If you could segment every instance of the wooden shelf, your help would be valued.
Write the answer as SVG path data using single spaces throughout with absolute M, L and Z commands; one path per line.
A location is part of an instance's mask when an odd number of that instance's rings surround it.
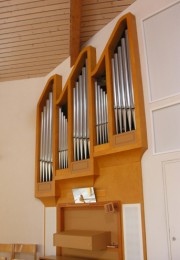
M 43 256 L 45 257 L 40 257 L 39 260 L 90 260 L 90 258 L 86 258 L 82 257 L 84 258 L 79 257 L 67 256 Z
M 110 232 L 95 231 L 89 230 L 69 230 L 67 231 L 63 231 L 54 235 L 54 246 L 58 246 L 63 247 L 78 249 L 94 251 L 92 250 L 99 250 L 106 249 L 109 244 L 110 246 Z

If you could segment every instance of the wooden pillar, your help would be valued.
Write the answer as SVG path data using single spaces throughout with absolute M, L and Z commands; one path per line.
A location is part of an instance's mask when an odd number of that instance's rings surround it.
M 79 54 L 80 50 L 80 33 L 81 15 L 81 0 L 70 0 L 70 48 L 71 66 L 73 66 Z

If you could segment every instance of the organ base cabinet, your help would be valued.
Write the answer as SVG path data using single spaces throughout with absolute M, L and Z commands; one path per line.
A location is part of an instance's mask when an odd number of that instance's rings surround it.
M 110 245 L 110 232 L 99 231 L 85 230 L 69 230 L 67 231 L 63 231 L 59 233 L 54 234 L 54 245 L 57 246 L 66 247 L 70 247 L 75 249 L 92 250 L 99 250 L 106 249 L 107 246 Z
M 70 228 L 72 224 L 68 222 L 72 215 L 76 217 L 76 212 L 83 208 L 82 213 L 90 209 L 89 217 L 94 218 L 93 214 L 98 215 L 99 210 L 105 201 L 121 201 L 121 204 L 139 204 L 141 209 L 141 216 L 144 259 L 146 259 L 146 253 L 143 194 L 142 180 L 141 159 L 147 147 L 146 128 L 143 93 L 135 18 L 133 14 L 127 13 L 119 19 L 98 61 L 96 61 L 96 49 L 91 46 L 85 47 L 79 55 L 63 88 L 60 75 L 55 75 L 48 81 L 37 105 L 36 163 L 35 196 L 41 200 L 45 206 L 57 206 L 58 213 L 57 222 L 62 224 L 57 228 L 57 233 L 54 237 L 57 250 L 58 259 L 72 259 L 76 256 L 86 259 L 90 256 L 84 248 L 77 252 L 78 249 L 64 247 L 67 230 L 88 230 L 83 226 Z M 108 249 L 96 251 L 95 259 L 124 259 L 123 228 L 119 222 L 118 231 L 118 248 L 111 248 L 113 233 Z M 93 206 L 89 204 L 82 206 L 73 206 L 73 199 L 72 188 L 94 187 L 97 201 Z M 92 224 L 88 217 L 90 231 L 104 232 L 109 230 L 102 230 L 94 229 Z M 73 241 L 72 232 L 68 239 Z M 106 218 L 111 218 L 108 213 Z M 43 259 L 54 259 L 52 258 L 39 258 Z M 91 237 L 89 241 L 93 242 Z
M 90 259 L 92 256 L 96 259 L 107 259 L 115 260 L 122 259 L 123 250 L 122 249 L 122 230 L 120 229 L 121 223 L 121 207 L 120 202 L 116 201 L 110 202 L 105 202 L 74 204 L 61 204 L 61 203 L 57 205 L 57 231 L 54 235 L 54 244 L 57 249 L 57 255 L 61 256 L 60 255 L 68 257 L 70 256 L 79 257 L 85 259 Z M 112 205 L 113 211 L 109 211 L 105 210 L 108 205 Z
M 44 257 L 40 257 L 39 260 L 87 260 L 84 258 L 75 257 L 69 256 L 71 257 L 59 256 L 46 256 Z

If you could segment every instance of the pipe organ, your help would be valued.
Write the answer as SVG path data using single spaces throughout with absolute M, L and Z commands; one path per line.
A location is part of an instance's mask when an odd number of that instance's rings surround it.
M 36 150 L 36 165 L 35 196 L 48 206 L 53 206 L 60 202 L 71 203 L 74 198 L 70 195 L 73 188 L 86 187 L 95 187 L 97 201 L 121 200 L 121 204 L 125 203 L 137 203 L 141 205 L 144 253 L 146 252 L 145 243 L 145 236 L 141 166 L 141 158 L 147 147 L 145 116 L 138 47 L 135 18 L 132 14 L 128 13 L 119 19 L 97 63 L 96 62 L 96 50 L 91 46 L 85 47 L 80 53 L 63 88 L 60 75 L 53 75 L 48 81 L 37 105 Z M 119 259 L 123 259 L 122 253 L 119 249 Z
M 73 199 L 71 193 L 73 188 L 86 187 L 95 187 L 97 201 L 109 201 L 118 200 L 122 203 L 139 203 L 141 207 L 144 252 L 146 252 L 143 204 L 143 195 L 141 169 L 141 158 L 147 147 L 146 129 L 143 96 L 135 18 L 132 14 L 128 13 L 119 19 L 97 63 L 96 61 L 96 49 L 90 46 L 84 48 L 80 53 L 63 88 L 60 75 L 55 75 L 50 78 L 47 83 L 37 105 L 36 150 L 35 196 L 41 200 L 47 206 L 54 206 L 59 202 L 72 203 Z M 118 249 L 118 259 L 123 259 L 123 251 Z M 123 249 L 123 244 L 118 247 Z
M 40 99 L 37 108 L 37 134 L 36 167 L 37 195 L 48 188 L 52 191 L 52 197 L 56 198 L 55 184 L 61 180 L 89 176 L 95 176 L 94 160 L 100 157 L 105 156 L 136 148 L 143 150 L 146 145 L 146 136 L 144 115 L 143 98 L 139 65 L 138 47 L 135 23 L 135 17 L 131 14 L 127 14 L 119 20 L 97 64 L 95 49 L 91 46 L 83 48 L 75 64 L 63 89 L 60 76 L 56 75 L 50 78 Z

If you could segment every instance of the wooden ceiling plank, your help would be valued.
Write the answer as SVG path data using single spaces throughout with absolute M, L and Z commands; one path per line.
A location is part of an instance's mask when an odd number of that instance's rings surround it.
M 91 37 L 96 33 L 98 32 L 95 30 L 93 31 L 92 29 L 91 31 L 83 33 L 83 35 L 82 33 L 80 38 L 82 39 L 87 38 L 89 38 L 90 40 L 90 36 Z M 89 39 L 87 39 L 87 40 L 88 40 Z
M 112 15 L 111 13 L 101 14 L 100 12 L 97 14 L 95 14 L 87 17 L 89 18 L 85 20 L 87 21 L 98 20 L 108 19 L 112 19 Z M 117 12 L 117 14 L 113 16 L 114 17 L 118 14 Z M 82 23 L 83 25 L 83 20 Z
M 33 61 L 34 62 L 38 60 L 46 60 L 59 59 L 59 57 L 65 57 L 69 55 L 67 54 L 61 54 L 61 51 L 54 51 L 56 52 L 48 53 L 43 55 L 43 52 L 41 55 L 41 53 L 37 55 L 38 54 L 31 55 L 33 54 L 25 55 L 21 55 L 17 57 L 16 56 L 8 57 L 2 57 L 1 60 L 1 66 L 4 66 L 8 64 L 24 63 Z
M 81 21 L 81 26 L 82 24 L 81 29 L 82 31 L 82 28 L 86 28 L 86 29 L 91 26 L 96 26 L 101 25 L 103 27 L 109 22 L 109 18 L 101 20 L 99 20 L 83 21 L 85 20 Z
M 27 40 L 35 38 L 33 37 L 37 37 L 41 38 L 41 36 L 44 37 L 50 37 L 56 35 L 62 36 L 66 38 L 66 39 L 69 38 L 68 33 L 67 35 L 66 30 L 68 30 L 68 26 L 66 26 L 60 29 L 61 28 L 55 26 L 48 28 L 48 27 L 40 29 L 34 30 L 27 30 L 19 32 L 3 33 L 0 30 L 0 40 L 7 39 L 11 39 L 16 40 L 14 39 L 21 40 Z
M 29 74 L 31 72 L 36 72 L 34 71 L 38 72 L 36 74 L 38 75 L 42 73 L 45 75 L 48 73 L 49 73 L 59 65 L 57 64 L 49 64 L 51 65 L 44 67 L 46 66 L 42 67 L 42 65 L 34 66 L 35 67 L 31 66 L 33 67 L 27 67 L 27 69 L 23 69 L 15 70 L 8 69 L 5 71 L 0 71 L 0 81 L 2 77 L 10 76 L 9 77 L 13 76 L 13 74 L 16 74 L 18 77 L 23 74 Z
M 30 65 L 31 64 L 35 63 L 37 60 L 38 58 L 40 63 L 41 61 L 42 67 L 45 61 L 46 62 L 52 63 L 57 62 L 59 65 L 60 60 L 65 59 L 69 56 L 67 55 L 63 54 L 65 55 L 60 55 L 59 58 L 57 54 L 56 58 L 55 56 L 50 56 L 44 57 L 43 56 L 39 57 L 26 58 L 27 59 L 23 61 L 19 59 L 17 60 L 7 60 L 3 62 L 2 66 L 0 66 L 3 70 L 8 70 L 6 69 L 10 66 L 19 66 L 20 64 L 25 67 Z M 52 60 L 51 58 L 51 57 L 52 57 Z M 53 57 L 55 58 L 53 59 Z
M 59 0 L 14 0 L 0 1 L 0 58 L 1 62 L 0 67 L 0 81 L 44 76 L 52 70 L 69 56 L 69 52 L 76 51 L 76 59 L 80 50 L 80 45 L 85 42 L 111 20 L 123 10 L 135 1 L 133 0 L 123 0 L 119 1 L 101 0 L 61 0 L 61 4 Z M 74 38 L 69 38 L 69 29 L 71 34 Z
M 115 3 L 123 5 L 127 3 L 128 4 L 130 5 L 131 4 L 133 0 L 118 0 L 120 1 L 116 0 L 118 1 L 108 0 L 83 0 L 83 1 L 82 5 L 84 9 L 84 6 L 88 6 L 89 4 L 91 6 L 98 3 L 101 4 L 108 3 L 106 4 L 114 2 L 114 4 L 117 4 Z
M 33 18 L 35 19 L 15 21 L 16 25 L 16 28 L 21 28 L 25 27 L 29 25 L 33 28 L 37 26 L 44 26 L 44 23 L 46 26 L 52 22 L 58 22 L 58 20 L 61 24 L 62 25 L 70 24 L 69 17 L 66 17 L 66 19 L 63 17 L 57 12 L 56 11 L 56 15 L 50 15 L 39 17 Z M 0 30 L 11 28 L 14 28 L 14 22 L 8 22 L 6 21 L 5 23 L 1 23 Z
M 38 31 L 43 30 L 47 30 L 45 31 L 51 30 L 55 28 L 57 30 L 61 30 L 63 31 L 69 29 L 69 23 L 63 24 L 62 24 L 60 20 L 59 21 L 55 21 L 46 23 L 38 23 L 33 25 L 33 24 L 26 25 L 18 27 L 16 26 L 15 28 L 14 26 L 7 28 L 0 28 L 0 35 L 7 34 L 17 33 L 18 35 L 21 34 L 32 34 L 37 32 Z
M 80 35 L 81 17 L 81 8 L 82 0 L 70 0 L 70 57 L 71 57 L 70 61 L 70 65 L 73 66 L 79 54 L 80 50 Z
M 112 1 L 108 3 L 96 3 L 91 5 L 83 6 L 82 9 L 82 14 L 85 15 L 89 12 L 91 12 L 97 10 L 107 9 L 111 8 L 112 10 L 116 11 L 116 9 L 120 7 L 129 6 L 129 3 L 128 2 L 124 2 L 123 5 L 121 1 Z M 131 0 L 131 2 L 134 2 L 134 0 Z
M 18 76 L 26 75 L 27 79 L 29 76 L 27 75 L 31 75 L 31 73 L 38 75 L 41 73 L 44 75 L 47 75 L 45 74 L 49 73 L 50 69 L 46 69 L 48 68 L 41 70 L 41 68 L 39 68 L 38 72 L 37 69 L 35 70 L 30 71 L 26 72 L 27 71 L 23 72 L 23 71 L 18 73 Z M 4 74 L 4 77 L 9 75 L 10 78 L 14 77 L 12 76 L 17 76 L 17 75 L 16 71 L 15 73 L 11 73 L 7 72 L 8 73 Z
M 28 75 L 31 74 L 36 74 L 37 76 L 41 74 L 44 74 L 44 76 L 57 67 L 58 66 L 50 66 L 42 69 L 39 65 L 39 67 L 32 69 L 34 68 L 29 68 L 29 70 L 23 70 L 8 72 L 8 69 L 5 74 L 4 71 L 1 75 L 0 73 L 0 81 L 2 81 L 2 78 L 6 77 L 7 79 L 7 77 L 11 78 L 15 76 L 18 76 L 19 79 L 22 75 L 27 75 L 27 77 L 28 78 L 29 76 Z
M 5 12 L 2 12 L 2 10 L 0 10 L 0 15 L 1 13 L 0 19 L 7 18 L 16 18 L 17 20 L 22 16 L 30 16 L 32 14 L 41 14 L 52 11 L 60 10 L 62 14 L 69 14 L 69 5 L 67 4 L 56 4 L 54 5 L 50 5 L 46 6 L 36 7 L 28 9 L 25 8 L 21 10 L 7 11 L 6 12 L 7 7 L 5 10 Z
M 24 15 L 12 17 L 8 17 L 2 18 L 0 16 L 0 24 L 9 23 L 15 23 L 19 21 L 24 21 L 29 20 L 33 21 L 35 19 L 40 19 L 44 17 L 47 17 L 59 15 L 60 17 L 60 19 L 68 19 L 69 21 L 69 11 L 65 12 L 64 10 L 63 12 L 60 10 L 53 10 L 49 11 L 36 13 L 32 13 L 28 15 Z
M 24 71 L 29 72 L 27 71 L 35 70 L 40 68 L 41 70 L 48 69 L 51 67 L 55 67 L 54 68 L 59 64 L 56 62 L 51 62 L 48 64 L 49 63 L 41 64 L 40 65 L 40 61 L 38 64 L 34 63 L 28 64 L 28 66 L 26 66 L 26 63 L 24 67 L 23 64 L 21 64 L 17 66 L 9 66 L 5 69 L 2 67 L 0 67 L 0 73 L 6 74 L 9 70 L 12 74 L 14 72 L 18 73 Z
M 43 41 L 41 40 L 42 41 L 37 41 L 37 39 L 32 40 L 27 43 L 28 42 L 20 42 L 10 43 L 0 44 L 0 50 L 2 51 L 6 48 L 22 47 L 20 46 L 24 47 L 24 46 L 28 48 L 33 45 L 37 46 L 41 46 L 43 44 L 47 46 L 48 43 L 52 43 L 53 44 L 54 42 L 59 43 L 59 49 L 61 49 L 66 48 L 69 53 L 69 47 L 68 49 L 69 44 L 69 40 L 62 40 L 62 38 L 61 37 L 57 37 L 57 41 L 56 38 L 48 39 L 50 38 L 46 39 L 43 39 Z
M 49 72 L 52 67 L 54 68 L 58 65 L 57 64 L 53 64 L 50 66 L 51 65 L 46 66 L 38 65 L 33 67 L 33 66 L 24 67 L 18 68 L 19 67 L 15 68 L 7 68 L 9 69 L 5 71 L 1 71 L 0 69 L 0 73 L 2 73 L 4 75 L 10 74 L 10 72 L 8 72 L 8 70 L 11 71 L 11 75 L 16 74 L 14 73 L 18 74 L 23 72 L 28 73 L 31 71 L 33 71 L 38 70 L 42 72 L 42 71 L 49 70 Z
M 21 55 L 31 54 L 35 53 L 34 54 L 44 53 L 45 56 L 47 52 L 60 51 L 62 55 L 63 54 L 67 54 L 70 53 L 66 50 L 68 49 L 63 48 L 59 48 L 59 46 L 55 45 L 57 46 L 51 46 L 51 45 L 47 47 L 42 46 L 41 48 L 33 48 L 27 49 L 9 50 L 9 53 L 8 51 L 2 52 L 0 52 L 0 58 L 7 57 L 13 57 Z
M 60 45 L 61 41 L 57 41 L 55 42 L 49 42 L 41 43 L 31 44 L 23 45 L 19 46 L 19 45 L 11 47 L 12 46 L 9 46 L 5 48 L 0 48 L 1 52 L 0 53 L 0 57 L 7 54 L 12 53 L 17 53 L 21 51 L 25 51 L 29 52 L 30 51 L 34 52 L 38 51 L 37 52 L 42 50 L 43 51 L 48 50 L 50 48 L 54 49 L 55 48 L 61 50 L 61 52 L 64 52 L 69 53 L 69 50 L 63 46 Z
M 90 25 L 85 27 L 84 24 L 81 28 L 81 35 L 82 35 L 87 32 L 92 32 L 90 31 L 96 32 L 100 30 L 101 29 L 103 29 L 101 28 L 105 26 L 101 24 L 96 24 L 94 25 Z
M 34 71 L 36 72 L 32 72 L 27 74 L 28 73 L 23 73 L 20 75 L 14 74 L 16 75 L 11 76 L 10 74 L 5 77 L 2 78 L 1 76 L 0 79 L 1 82 L 6 81 L 20 80 L 24 79 L 33 78 L 43 77 L 47 75 L 49 73 L 48 71 L 42 72 Z
M 0 9 L 2 7 L 11 6 L 19 4 L 23 4 L 24 2 L 24 0 L 10 0 L 8 1 L 0 0 Z M 34 3 L 34 4 L 40 0 L 26 0 L 26 3 Z
M 69 8 L 69 0 L 60 0 L 62 1 L 56 0 L 52 0 L 34 1 L 30 1 L 30 2 L 22 0 L 23 1 L 17 0 L 12 0 L 14 1 L 10 1 L 0 2 L 0 7 L 1 13 L 6 12 L 12 12 L 22 10 L 26 10 L 40 7 L 54 5 L 58 5 L 62 8 Z
M 99 9 L 99 8 L 98 8 L 94 10 L 89 10 L 83 11 L 82 19 L 84 18 L 85 20 L 88 19 L 89 15 L 90 16 L 98 15 L 99 13 L 104 14 L 108 14 L 113 13 L 115 17 L 119 12 L 120 12 L 124 10 L 124 9 L 128 7 L 128 5 L 124 6 L 118 6 L 115 8 L 109 7 L 105 8 L 101 8 L 100 10 L 102 11 L 100 13 Z
M 49 52 L 52 55 L 50 56 L 57 55 L 66 55 L 70 54 L 66 51 L 62 52 L 62 50 L 55 49 L 55 50 L 44 51 L 38 52 L 25 52 L 21 53 L 23 52 L 16 54 L 14 51 L 14 55 L 11 51 L 9 54 L 10 55 L 3 55 L 3 53 L 0 57 L 1 59 L 1 63 L 6 61 L 6 60 L 10 61 L 11 60 L 22 60 L 22 59 L 24 60 L 29 58 L 38 57 L 36 58 L 43 56 L 48 55 Z
M 13 76 L 9 75 L 5 77 L 1 77 L 0 75 L 0 82 L 9 81 L 20 80 L 24 79 L 33 78 L 43 77 L 48 73 L 41 73 L 35 72 L 37 73 L 26 75 L 28 74 L 21 75 L 17 75 L 17 74 Z
M 44 53 L 44 56 L 42 55 L 43 53 L 40 53 L 39 55 L 33 54 L 35 55 L 31 56 L 28 54 L 27 58 L 24 54 L 22 54 L 18 56 L 14 56 L 10 57 L 11 56 L 5 57 L 5 58 L 1 63 L 0 67 L 4 67 L 10 64 L 13 64 L 11 65 L 18 63 L 16 64 L 23 63 L 21 64 L 30 63 L 31 61 L 35 62 L 42 57 L 43 57 L 46 56 L 48 61 L 51 62 L 54 60 L 58 60 L 60 59 L 69 57 L 69 53 L 63 53 L 60 51 L 55 51 L 50 54 L 52 55 L 48 55 L 47 53 Z
M 1 49 L 1 45 L 11 44 L 15 46 L 19 44 L 21 45 L 28 44 L 33 44 L 39 42 L 43 42 L 47 40 L 48 41 L 56 41 L 56 37 L 58 41 L 59 40 L 62 40 L 62 42 L 67 41 L 69 40 L 68 35 L 64 36 L 65 35 L 59 35 L 59 34 L 55 32 L 53 33 L 38 35 L 41 37 L 37 38 L 29 36 L 23 37 L 19 37 L 12 39 L 0 39 L 0 47 Z
M 0 71 L 4 70 L 8 71 L 7 68 L 21 68 L 26 67 L 33 66 L 34 63 L 34 66 L 41 65 L 43 66 L 46 65 L 50 64 L 48 65 L 54 64 L 58 65 L 59 64 L 59 60 L 63 58 L 63 60 L 66 56 L 61 55 L 61 56 L 57 58 L 58 57 L 54 57 L 54 59 L 52 61 L 48 59 L 49 60 L 43 60 L 43 64 L 41 60 L 30 61 L 25 63 L 19 61 L 19 63 L 7 63 L 6 65 L 2 66 L 0 66 Z

